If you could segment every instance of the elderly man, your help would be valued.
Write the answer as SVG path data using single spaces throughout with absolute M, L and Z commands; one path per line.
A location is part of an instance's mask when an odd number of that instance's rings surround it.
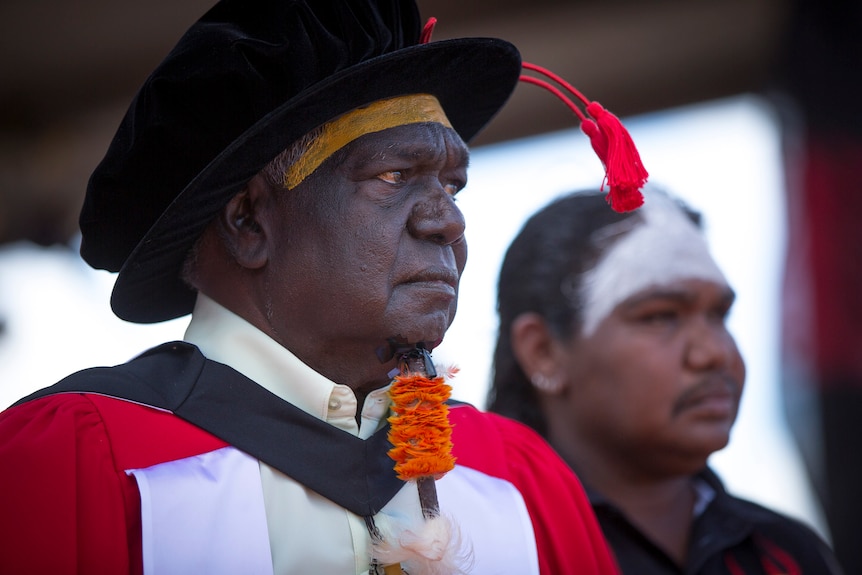
M 91 179 L 81 217 L 82 255 L 92 266 L 119 272 L 112 297 L 112 309 L 123 319 L 144 324 L 192 314 L 185 341 L 160 345 L 123 365 L 82 371 L 19 402 L 0 416 L 0 572 L 7 573 L 455 573 L 614 573 L 616 568 L 577 479 L 537 435 L 514 422 L 464 406 L 453 406 L 439 431 L 444 448 L 450 436 L 457 465 L 432 469 L 415 481 L 393 470 L 389 390 L 395 375 L 437 381 L 428 352 L 441 341 L 455 314 L 459 279 L 466 261 L 465 222 L 453 199 L 467 181 L 468 140 L 499 110 L 516 84 L 521 64 L 515 47 L 496 39 L 468 39 L 429 43 L 412 0 L 282 1 L 223 0 L 192 26 L 140 90 Z M 421 435 L 401 446 L 408 452 L 426 439 Z

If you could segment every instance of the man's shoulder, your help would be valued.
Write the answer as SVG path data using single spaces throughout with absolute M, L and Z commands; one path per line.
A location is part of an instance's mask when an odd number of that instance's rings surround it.
M 781 536 L 788 539 L 802 542 L 820 538 L 811 526 L 801 520 L 753 501 L 728 494 L 727 496 L 734 511 L 738 516 L 753 525 L 755 530 Z
M 169 410 L 185 397 L 200 375 L 206 360 L 196 347 L 185 342 L 173 341 L 151 348 L 125 363 L 113 366 L 87 368 L 69 375 L 53 385 L 39 390 L 16 402 L 14 406 L 52 395 L 79 392 L 105 395 Z
M 197 349 L 181 342 L 174 342 L 151 349 L 127 363 L 111 367 L 90 368 L 71 374 L 56 384 L 32 394 L 0 413 L 0 438 L 10 449 L 15 446 L 24 452 L 36 449 L 38 443 L 45 445 L 77 445 L 80 450 L 100 444 L 108 445 L 117 470 L 144 467 L 157 463 L 187 457 L 222 447 L 225 443 L 195 426 L 173 415 L 166 405 L 176 401 L 186 388 L 190 388 L 196 376 L 197 364 L 204 360 Z
M 816 536 L 812 528 L 802 521 L 759 503 L 731 493 L 727 491 L 717 473 L 712 469 L 707 467 L 696 476 L 717 492 L 717 506 L 722 514 L 730 514 L 758 528 L 776 529 L 788 533 L 797 533 L 804 537 Z
M 564 476 L 574 476 L 568 467 L 546 441 L 531 428 L 519 422 L 492 412 L 482 411 L 469 404 L 455 402 L 450 405 L 449 416 L 452 429 L 453 454 L 459 464 L 468 466 L 504 479 L 512 479 L 517 476 L 539 474 L 552 469 L 560 470 Z
M 801 520 L 761 504 L 729 493 L 721 485 L 716 505 L 707 508 L 706 517 L 709 524 L 718 521 L 725 525 L 740 525 L 739 529 L 746 529 L 751 533 L 753 542 L 766 553 L 782 555 L 805 572 L 814 572 L 828 574 L 837 574 L 841 573 L 832 551 L 824 539 L 808 524 Z M 710 469 L 700 477 L 709 477 L 714 474 Z M 717 478 L 708 480 L 715 487 Z
M 108 367 L 94 367 L 82 370 L 68 376 L 55 385 L 81 384 L 87 382 L 110 380 L 121 382 L 129 382 L 142 379 L 163 379 L 167 378 L 187 380 L 197 376 L 206 360 L 196 346 L 183 341 L 172 341 L 151 348 L 124 363 Z
M 449 401 L 449 408 L 450 419 L 454 430 L 457 425 L 474 427 L 486 430 L 494 430 L 496 434 L 511 435 L 527 438 L 544 442 L 540 435 L 528 426 L 520 422 L 493 412 L 481 410 L 471 404 L 458 401 Z
M 795 565 L 800 572 L 812 572 L 836 575 L 843 573 L 832 550 L 826 542 L 812 527 L 800 520 L 747 500 L 733 497 L 736 508 L 752 526 L 755 543 L 766 553 L 773 555 L 783 555 L 785 564 Z

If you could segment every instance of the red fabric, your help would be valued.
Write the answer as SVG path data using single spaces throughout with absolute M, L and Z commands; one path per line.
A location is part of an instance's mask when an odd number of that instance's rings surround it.
M 113 574 L 141 572 L 139 496 L 135 482 L 124 471 L 191 456 L 223 447 L 226 443 L 169 414 L 125 401 L 89 394 L 63 394 L 32 401 L 0 413 L 0 496 L 0 573 L 57 574 L 86 573 Z M 454 450 L 458 463 L 512 483 L 524 497 L 536 534 L 541 572 L 550 575 L 607 575 L 619 573 L 578 479 L 540 437 L 523 425 L 494 414 L 484 414 L 471 407 L 451 408 Z
M 730 575 L 745 575 L 744 571 L 739 565 L 735 558 L 729 553 L 726 553 L 724 556 L 725 565 L 730 573 Z
M 57 574 L 87 573 L 112 574 L 141 572 L 139 495 L 134 479 L 127 476 L 124 470 L 185 457 L 223 447 L 224 443 L 199 429 L 168 414 L 135 404 L 95 395 L 62 394 L 32 401 L 0 413 L 0 528 L 0 573 Z
M 461 405 L 450 408 L 450 419 L 453 429 L 453 453 L 457 463 L 510 482 L 520 491 L 526 503 L 536 535 L 541 573 L 549 575 L 611 575 L 619 572 L 611 551 L 603 535 L 581 484 L 569 467 L 538 434 L 524 425 L 492 413 L 484 413 L 470 406 Z
M 788 552 L 769 540 L 759 536 L 758 543 L 765 553 L 761 560 L 768 575 L 802 575 L 802 571 L 798 564 Z
M 791 188 L 788 204 L 788 242 L 783 304 L 785 353 L 790 359 L 808 362 L 816 373 L 818 381 L 827 385 L 838 382 L 859 387 L 862 382 L 862 247 L 862 233 L 859 222 L 862 211 L 862 171 L 858 168 L 862 153 L 862 140 L 813 134 L 807 140 L 799 188 Z M 792 171 L 800 167 L 794 163 Z

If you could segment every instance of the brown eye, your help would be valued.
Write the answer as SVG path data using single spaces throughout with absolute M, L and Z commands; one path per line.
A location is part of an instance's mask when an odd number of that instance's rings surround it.
M 655 310 L 645 311 L 638 317 L 638 321 L 643 324 L 652 325 L 668 324 L 677 320 L 679 316 L 678 310 L 672 309 L 657 309 Z
M 402 171 L 387 171 L 375 176 L 379 179 L 385 182 L 392 184 L 398 184 L 403 183 L 404 179 L 404 175 Z

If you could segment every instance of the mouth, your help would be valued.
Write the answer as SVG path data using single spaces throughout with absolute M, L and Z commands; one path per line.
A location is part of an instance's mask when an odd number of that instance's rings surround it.
M 433 291 L 438 291 L 448 295 L 455 296 L 457 292 L 457 288 L 459 281 L 459 275 L 453 270 L 446 268 L 433 268 L 423 271 L 410 277 L 403 283 L 407 285 Z

